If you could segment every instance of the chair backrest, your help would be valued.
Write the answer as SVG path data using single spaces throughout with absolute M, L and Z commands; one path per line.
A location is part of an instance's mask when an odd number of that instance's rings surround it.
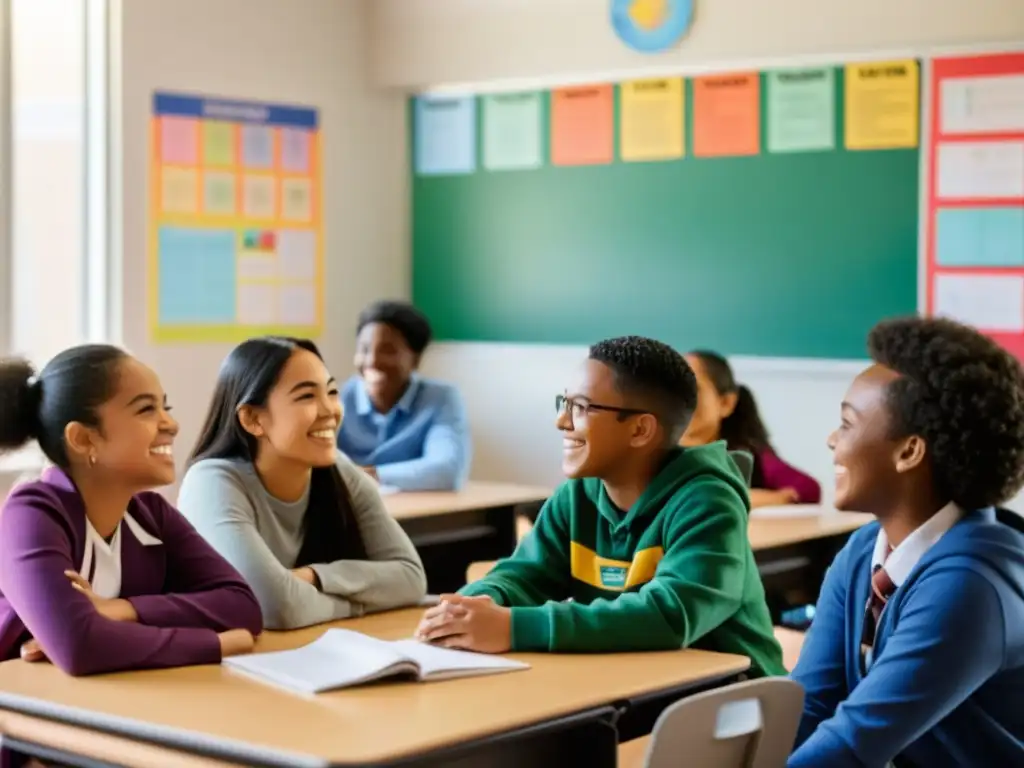
M 754 466 L 754 458 L 748 451 L 730 451 L 729 455 L 743 476 L 748 487 L 749 487 L 752 481 Z
M 677 768 L 681 765 L 710 766 L 717 768 L 784 768 L 794 743 L 803 708 L 804 692 L 799 684 L 787 678 L 776 677 L 748 681 L 698 694 L 678 702 L 665 710 L 655 724 L 645 763 L 646 768 Z

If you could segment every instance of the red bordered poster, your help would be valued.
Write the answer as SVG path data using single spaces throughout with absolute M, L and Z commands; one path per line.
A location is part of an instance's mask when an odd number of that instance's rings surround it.
M 935 59 L 931 66 L 929 123 L 931 136 L 926 210 L 925 313 L 951 316 L 981 329 L 1024 360 L 1024 52 Z

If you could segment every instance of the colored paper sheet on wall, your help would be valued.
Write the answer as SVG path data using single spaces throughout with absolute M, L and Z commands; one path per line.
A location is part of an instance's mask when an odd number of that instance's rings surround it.
M 936 142 L 935 161 L 932 171 L 936 180 L 936 197 L 943 200 L 956 199 L 1024 199 L 1024 140 L 1016 141 L 970 141 Z
M 944 267 L 1015 267 L 1024 268 L 1024 206 L 982 208 L 976 207 L 939 209 L 936 216 L 936 265 Z
M 489 170 L 506 170 L 536 168 L 542 166 L 542 95 L 536 92 L 489 95 L 483 98 L 483 166 Z
M 614 94 L 612 85 L 591 85 L 554 90 L 551 94 L 551 160 L 553 165 L 566 166 L 605 164 L 612 162 L 614 151 Z
M 1024 277 L 1017 275 L 940 274 L 936 277 L 934 314 L 947 316 L 964 323 L 972 325 L 983 331 L 994 332 L 1024 333 Z
M 319 127 L 316 109 L 173 93 L 156 93 L 153 98 L 149 220 L 148 311 L 151 335 L 155 342 L 234 342 L 264 333 L 311 337 L 321 332 L 323 307 L 322 216 L 320 201 Z
M 620 156 L 624 161 L 643 161 L 673 159 L 682 157 L 684 153 L 684 84 L 682 78 L 662 78 L 627 82 L 621 85 L 620 95 L 621 99 Z
M 941 83 L 939 125 L 942 135 L 1024 133 L 1024 74 L 1001 74 L 1003 75 L 944 78 Z M 1019 55 L 1020 60 L 1024 61 L 1024 55 Z
M 872 150 L 917 147 L 919 138 L 919 66 L 915 60 L 897 61 L 848 65 L 845 74 L 845 143 L 848 150 Z
M 835 148 L 835 93 L 834 70 L 830 68 L 773 71 L 768 74 L 767 139 L 768 151 L 772 153 L 830 150 Z
M 450 175 L 472 173 L 476 168 L 476 97 L 462 97 L 418 97 L 415 101 L 415 146 L 416 170 L 419 175 Z
M 760 77 L 758 73 L 738 73 L 734 74 L 701 77 L 694 80 L 693 112 L 694 155 L 703 157 L 755 155 L 760 152 Z

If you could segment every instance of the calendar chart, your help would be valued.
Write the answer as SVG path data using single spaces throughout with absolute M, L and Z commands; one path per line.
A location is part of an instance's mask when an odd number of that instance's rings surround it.
M 323 240 L 321 206 L 320 140 L 318 113 L 312 108 L 162 92 L 152 98 L 148 299 L 151 336 L 154 342 L 235 342 L 264 333 L 313 337 L 321 332 L 323 307 Z

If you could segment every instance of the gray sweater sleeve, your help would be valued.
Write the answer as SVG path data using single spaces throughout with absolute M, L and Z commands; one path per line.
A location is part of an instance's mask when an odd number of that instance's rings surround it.
M 375 482 L 339 452 L 337 464 L 351 497 L 353 511 L 367 554 L 367 560 L 341 560 L 331 563 L 313 565 L 324 592 L 346 598 L 361 605 L 367 612 L 378 611 L 416 604 L 426 593 L 426 578 L 422 562 L 407 534 L 388 512 Z
M 260 603 L 266 629 L 292 629 L 362 614 L 362 607 L 341 597 L 320 592 L 313 586 L 294 576 L 291 571 L 280 563 L 260 536 L 256 523 L 256 508 L 245 488 L 238 470 L 226 463 L 209 461 L 196 464 L 186 474 L 179 493 L 178 507 L 200 533 L 248 582 Z

